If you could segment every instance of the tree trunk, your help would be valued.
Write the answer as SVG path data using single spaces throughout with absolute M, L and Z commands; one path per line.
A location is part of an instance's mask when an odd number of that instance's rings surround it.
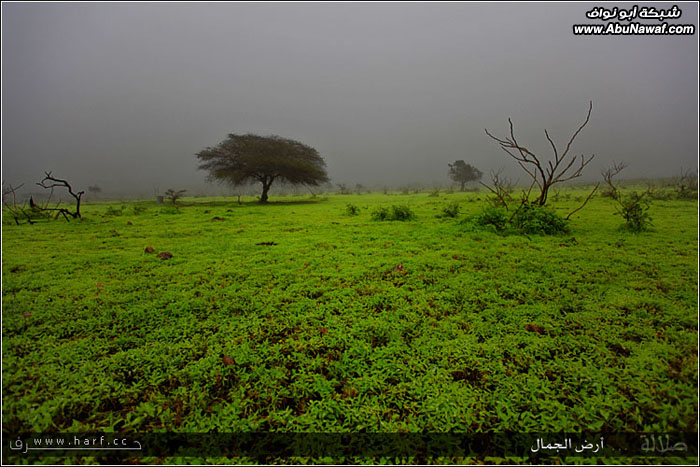
M 459 182 L 461 183 L 461 187 L 460 191 L 464 192 L 465 188 L 465 182 L 463 181 Z
M 260 199 L 260 203 L 267 203 L 268 197 L 268 192 L 270 187 L 272 183 L 272 181 L 264 181 L 263 184 L 263 190 Z
M 80 206 L 81 202 L 82 192 L 78 194 L 78 195 L 76 198 L 76 215 L 79 219 L 81 217 L 80 210 Z
M 536 201 L 536 204 L 540 206 L 544 206 L 546 204 L 548 196 L 548 192 L 549 186 L 545 183 L 542 188 L 541 191 L 540 195 Z

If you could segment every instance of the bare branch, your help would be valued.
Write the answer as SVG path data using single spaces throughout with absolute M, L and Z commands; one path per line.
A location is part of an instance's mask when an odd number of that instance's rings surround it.
M 63 179 L 59 179 L 52 176 L 52 172 L 45 172 L 45 177 L 41 182 L 37 182 L 38 185 L 46 189 L 50 189 L 51 191 L 48 200 L 43 207 L 39 207 L 40 210 L 47 211 L 57 210 L 63 215 L 66 220 L 68 220 L 67 214 L 74 218 L 81 218 L 80 207 L 81 199 L 85 191 L 74 192 L 72 187 L 68 181 Z M 47 208 L 56 187 L 63 187 L 67 189 L 69 193 L 76 201 L 75 213 L 63 208 Z
M 492 192 L 497 197 L 492 202 L 496 205 L 503 205 L 507 211 L 508 209 L 508 205 L 512 198 L 509 193 L 512 191 L 512 182 L 507 178 L 501 176 L 502 168 L 497 171 L 492 171 L 490 172 L 493 188 L 482 182 L 478 182 Z
M 3 189 L 3 196 L 2 200 L 3 204 L 8 210 L 17 225 L 20 225 L 20 219 L 24 218 L 30 225 L 35 223 L 31 215 L 32 210 L 28 210 L 26 206 L 27 202 L 26 201 L 21 205 L 17 204 L 16 196 L 17 192 L 24 184 L 23 183 L 14 188 L 10 183 L 7 188 Z M 7 203 L 7 196 L 11 194 L 12 196 L 12 204 Z
M 627 167 L 624 162 L 616 163 L 613 160 L 613 166 L 601 171 L 601 174 L 605 183 L 609 186 L 609 196 L 614 199 L 618 199 L 619 192 L 617 188 L 613 182 L 613 178 L 619 174 L 623 170 Z
M 559 160 L 558 152 L 554 142 L 553 141 L 550 137 L 547 130 L 545 129 L 544 131 L 547 139 L 549 142 L 553 150 L 555 157 L 555 161 Z M 549 164 L 551 169 L 552 166 L 551 161 Z
M 543 185 L 540 182 L 535 175 L 528 170 L 519 160 L 518 162 L 519 164 L 524 171 L 530 175 L 530 176 L 538 186 L 541 189 Z
M 593 196 L 597 190 L 600 184 L 601 183 L 597 183 L 594 188 L 585 200 L 582 205 L 575 209 L 571 212 L 564 218 L 567 220 L 569 220 L 571 216 L 583 208 Z
M 535 154 L 519 143 L 515 136 L 512 120 L 509 117 L 509 135 L 502 139 L 495 136 L 486 129 L 486 134 L 498 143 L 501 148 L 514 159 L 540 189 L 540 194 L 535 203 L 542 205 L 546 204 L 548 192 L 552 185 L 570 180 L 581 176 L 584 169 L 596 155 L 586 158 L 582 154 L 580 158 L 574 157 L 566 162 L 566 157 L 574 140 L 590 120 L 592 109 L 592 101 L 590 101 L 587 115 L 585 120 L 572 135 L 566 146 L 564 152 L 560 154 L 548 131 L 544 130 L 546 138 L 554 152 L 554 161 L 549 161 L 543 166 L 542 160 Z M 525 164 L 532 164 L 533 168 Z
M 592 110 L 592 101 L 589 101 L 589 108 L 586 119 L 583 123 L 576 131 L 572 136 L 567 145 L 565 150 L 562 154 L 561 159 L 565 158 L 569 150 L 571 145 L 576 137 L 589 121 Z
M 572 160 L 565 170 L 560 173 L 559 177 L 554 180 L 553 183 L 558 182 L 562 182 L 570 180 L 577 177 L 581 176 L 583 168 L 596 156 L 593 154 L 586 160 L 582 154 L 581 157 L 581 165 L 571 175 L 564 178 L 561 178 L 564 173 L 570 168 L 577 159 L 572 159 Z

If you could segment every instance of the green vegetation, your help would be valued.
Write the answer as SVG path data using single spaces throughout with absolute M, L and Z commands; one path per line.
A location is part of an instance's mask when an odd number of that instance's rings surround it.
M 83 204 L 83 221 L 53 221 L 16 225 L 10 216 L 4 219 L 2 250 L 3 432 L 173 431 L 446 432 L 697 431 L 697 201 L 657 200 L 649 208 L 655 229 L 634 234 L 621 230 L 613 199 L 596 197 L 567 223 L 568 235 L 503 235 L 483 229 L 465 229 L 459 218 L 486 215 L 503 220 L 502 211 L 484 208 L 482 193 L 330 196 L 320 202 L 300 197 L 278 197 L 266 206 L 249 200 L 189 199 L 179 207 L 140 202 L 122 208 L 120 204 Z M 519 221 L 525 232 L 554 212 L 566 214 L 578 206 L 590 190 L 567 190 L 548 204 L 554 211 L 525 211 Z M 459 202 L 463 212 L 455 219 L 437 215 L 448 205 Z M 386 212 L 385 219 L 404 216 L 412 222 L 372 222 L 376 212 Z M 348 202 L 364 206 L 358 215 L 348 216 L 345 207 Z
M 457 202 L 451 202 L 442 208 L 442 212 L 440 216 L 442 217 L 455 218 L 457 217 L 460 211 L 460 204 Z
M 360 208 L 352 204 L 347 204 L 346 207 L 346 211 L 348 215 L 354 216 L 359 215 L 360 212 Z
M 372 219 L 380 221 L 402 221 L 413 220 L 417 217 L 408 205 L 393 205 L 389 208 L 381 206 L 372 211 Z
M 640 194 L 635 191 L 626 196 L 620 196 L 616 198 L 618 205 L 618 210 L 616 214 L 621 215 L 625 221 L 625 226 L 629 231 L 637 233 L 648 229 L 652 226 L 651 217 L 648 213 L 650 207 L 648 202 L 645 198 L 645 193 Z
M 486 227 L 496 232 L 522 234 L 560 235 L 570 233 L 569 225 L 565 218 L 546 206 L 525 203 L 515 208 L 510 212 L 503 206 L 488 206 L 480 213 L 463 221 L 466 225 L 472 222 L 479 226 Z

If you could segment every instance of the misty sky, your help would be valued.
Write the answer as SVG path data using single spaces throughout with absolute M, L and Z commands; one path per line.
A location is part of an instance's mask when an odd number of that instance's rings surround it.
M 48 169 L 84 188 L 95 183 L 107 191 L 133 190 L 152 193 L 154 189 L 205 187 L 206 172 L 198 171 L 195 153 L 224 139 L 228 133 L 276 134 L 315 147 L 327 162 L 330 177 L 337 183 L 395 186 L 411 182 L 448 184 L 447 163 L 461 158 L 485 171 L 505 167 L 511 177 L 526 181 L 517 165 L 483 132 L 486 127 L 499 137 L 505 134 L 508 117 L 512 117 L 519 142 L 550 157 L 544 127 L 561 147 L 585 117 L 589 100 L 594 101 L 591 119 L 571 150 L 597 156 L 585 172 L 589 179 L 599 178 L 600 169 L 615 160 L 627 162 L 626 176 L 673 176 L 683 168 L 698 167 L 698 33 L 692 36 L 585 37 L 572 35 L 572 24 L 601 24 L 584 14 L 598 3 L 533 4 L 463 3 L 425 4 L 266 3 L 230 4 L 136 3 L 2 3 L 2 177 L 5 182 L 34 184 Z M 697 3 L 654 4 L 666 8 L 678 4 L 683 15 L 670 23 L 699 25 Z M 605 4 L 609 8 L 652 4 Z

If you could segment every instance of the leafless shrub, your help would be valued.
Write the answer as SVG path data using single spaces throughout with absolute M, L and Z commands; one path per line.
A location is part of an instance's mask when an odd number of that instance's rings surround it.
M 50 209 L 48 206 L 40 207 L 41 211 L 56 211 L 57 213 L 56 217 L 61 214 L 68 222 L 69 220 L 68 215 L 75 219 L 81 217 L 80 210 L 81 199 L 85 191 L 74 192 L 72 187 L 69 182 L 63 179 L 59 179 L 52 176 L 52 172 L 45 172 L 45 177 L 41 182 L 37 182 L 38 185 L 46 189 L 51 189 L 51 195 L 56 187 L 61 187 L 66 188 L 71 196 L 76 200 L 75 211 L 71 212 L 69 209 L 56 207 Z M 30 205 L 32 200 L 30 198 Z
M 697 198 L 698 192 L 698 176 L 697 171 L 689 169 L 685 170 L 681 168 L 681 172 L 676 183 L 677 199 L 692 199 Z
M 613 162 L 613 166 L 605 169 L 601 171 L 602 177 L 608 188 L 602 192 L 602 195 L 617 200 L 620 196 L 619 192 L 617 188 L 613 182 L 613 178 L 619 174 L 623 170 L 628 166 L 623 162 L 617 163 Z
M 488 189 L 494 196 L 487 199 L 495 206 L 504 206 L 508 211 L 508 205 L 512 200 L 511 194 L 514 186 L 512 181 L 508 178 L 502 175 L 503 168 L 496 171 L 491 171 L 490 174 L 492 187 L 482 182 L 478 182 Z
M 35 202 L 33 196 L 23 202 L 18 202 L 17 198 L 18 190 L 24 186 L 24 183 L 14 187 L 9 183 L 3 190 L 3 204 L 17 225 L 20 225 L 21 221 L 25 221 L 30 224 L 34 224 L 37 220 L 49 220 L 51 216 L 49 211 L 60 211 L 58 208 L 60 201 L 52 208 L 50 206 L 53 193 L 53 188 L 49 195 L 48 199 L 43 202 Z M 60 216 L 60 212 L 57 212 L 56 217 Z
M 648 190 L 640 194 L 635 192 L 630 193 L 624 196 L 617 187 L 612 179 L 627 167 L 624 163 L 614 163 L 612 167 L 606 169 L 601 172 L 604 180 L 609 188 L 607 191 L 609 195 L 617 204 L 617 214 L 621 215 L 625 220 L 625 227 L 632 232 L 640 232 L 646 230 L 651 224 L 651 218 L 648 213 L 649 207 L 648 198 L 651 191 Z
M 587 157 L 583 155 L 578 158 L 569 156 L 569 151 L 574 140 L 589 121 L 592 109 L 592 102 L 591 100 L 586 119 L 571 136 L 563 152 L 560 152 L 546 129 L 544 131 L 545 135 L 553 150 L 554 159 L 545 163 L 542 159 L 517 141 L 514 132 L 512 120 L 508 119 L 510 130 L 510 134 L 504 138 L 499 138 L 490 133 L 486 128 L 485 132 L 488 136 L 497 142 L 504 151 L 519 164 L 522 169 L 530 176 L 541 192 L 534 203 L 541 206 L 546 204 L 549 190 L 553 185 L 580 177 L 586 165 L 590 163 L 594 155 Z

